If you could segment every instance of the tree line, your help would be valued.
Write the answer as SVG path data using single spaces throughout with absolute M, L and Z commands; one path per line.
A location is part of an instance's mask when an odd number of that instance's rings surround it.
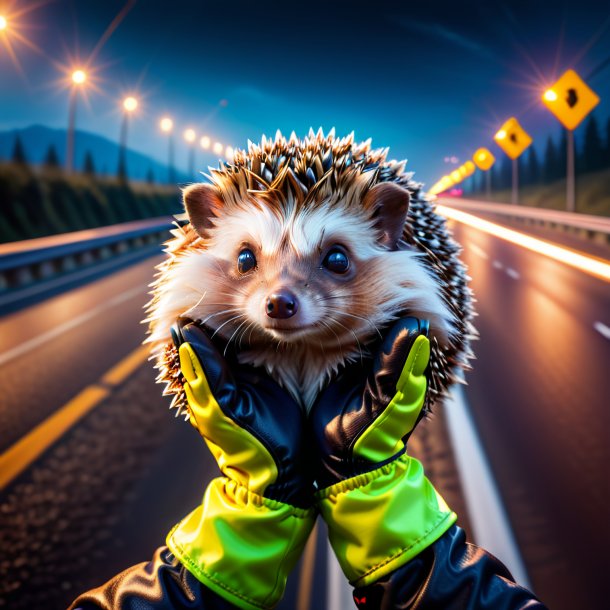
M 558 139 L 548 135 L 541 158 L 534 144 L 518 159 L 519 186 L 527 186 L 546 185 L 565 178 L 567 161 L 567 137 L 566 130 L 562 129 Z M 586 124 L 582 142 L 575 147 L 575 162 L 577 174 L 599 171 L 610 168 L 610 116 L 606 123 L 603 138 L 595 115 L 591 115 Z M 493 190 L 509 190 L 512 184 L 512 160 L 504 155 L 502 160 L 494 165 L 490 171 Z M 472 193 L 485 193 L 486 172 L 477 172 L 470 180 L 466 190 Z
M 151 170 L 145 183 L 129 183 L 124 168 L 119 166 L 116 178 L 97 175 L 93 157 L 90 152 L 86 153 L 82 173 L 66 174 L 60 164 L 56 149 L 52 145 L 48 150 L 43 164 L 38 167 L 31 166 L 27 161 L 21 141 L 18 136 L 15 140 L 11 161 L 0 163 L 0 242 L 28 239 L 73 231 L 95 228 L 129 221 L 175 214 L 181 211 L 179 192 L 175 186 L 155 185 Z

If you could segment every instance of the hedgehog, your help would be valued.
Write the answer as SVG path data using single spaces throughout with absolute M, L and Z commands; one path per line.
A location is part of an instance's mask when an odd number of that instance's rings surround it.
M 177 351 L 171 339 L 171 327 L 181 315 L 199 322 L 234 350 L 239 362 L 263 368 L 307 410 L 314 404 L 317 395 L 345 365 L 371 356 L 374 344 L 389 324 L 400 316 L 411 315 L 430 322 L 431 355 L 426 413 L 462 375 L 472 357 L 470 342 L 475 337 L 473 301 L 464 264 L 459 259 L 460 249 L 423 187 L 406 168 L 406 161 L 387 160 L 389 148 L 373 149 L 370 140 L 355 143 L 353 133 L 343 138 L 310 130 L 308 136 L 300 140 L 294 133 L 287 139 L 278 131 L 274 139 L 263 136 L 259 145 L 248 141 L 247 150 L 236 149 L 232 160 L 210 169 L 205 181 L 187 186 L 182 192 L 188 223 L 177 223 L 165 245 L 166 258 L 158 267 L 149 302 L 146 307 L 151 354 L 176 414 L 189 418 Z

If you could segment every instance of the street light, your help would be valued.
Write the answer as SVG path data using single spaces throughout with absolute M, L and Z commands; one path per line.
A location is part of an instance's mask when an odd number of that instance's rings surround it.
M 225 150 L 225 157 L 230 161 L 232 161 L 234 156 L 234 148 L 231 146 L 227 146 Z
M 127 172 L 126 155 L 128 130 L 129 116 L 137 109 L 139 104 L 137 99 L 133 96 L 129 96 L 124 99 L 122 104 L 124 112 L 121 127 L 120 138 L 119 161 L 117 174 L 120 180 L 127 180 Z
M 544 100 L 551 102 L 553 102 L 557 100 L 558 96 L 556 92 L 552 89 L 548 89 L 544 94 L 543 96 Z
M 74 138 L 77 98 L 78 89 L 83 87 L 87 79 L 87 74 L 82 68 L 74 69 L 71 75 L 72 86 L 70 92 L 68 126 L 66 152 L 66 160 L 65 164 L 67 173 L 71 173 L 73 169 L 74 149 Z
M 213 146 L 213 152 L 218 155 L 222 154 L 224 148 L 221 142 L 215 142 Z
M 6 29 L 8 24 L 7 25 L 7 20 L 5 16 L 0 15 L 0 31 L 2 31 Z
M 202 148 L 202 149 L 206 150 L 210 148 L 211 142 L 210 138 L 207 136 L 202 136 L 200 140 L 200 144 Z
M 189 145 L 189 174 L 191 177 L 194 176 L 195 152 L 193 144 L 196 139 L 196 134 L 195 130 L 191 128 L 187 128 L 183 134 L 185 140 Z
M 174 163 L 173 140 L 173 136 L 172 134 L 174 123 L 171 117 L 165 116 L 161 118 L 159 123 L 161 131 L 167 134 L 168 138 L 168 183 L 172 184 L 175 183 Z

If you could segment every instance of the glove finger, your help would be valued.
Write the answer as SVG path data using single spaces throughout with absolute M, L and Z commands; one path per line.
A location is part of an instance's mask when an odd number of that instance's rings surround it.
M 403 391 L 410 377 L 423 377 L 425 371 L 428 365 L 430 357 L 430 341 L 425 337 L 420 335 L 416 338 L 410 351 L 396 386 L 398 391 Z
M 188 383 L 192 383 L 205 376 L 202 366 L 190 343 L 182 343 L 179 349 L 180 367 L 183 375 Z
M 192 369 L 198 378 L 205 376 L 211 390 L 215 396 L 225 387 L 234 387 L 233 378 L 226 361 L 206 332 L 194 323 L 184 325 L 181 330 L 185 343 L 180 346 L 181 366 L 186 365 L 186 371 L 183 372 L 187 381 L 193 381 L 186 376 Z M 187 352 L 184 348 L 186 342 L 191 347 Z

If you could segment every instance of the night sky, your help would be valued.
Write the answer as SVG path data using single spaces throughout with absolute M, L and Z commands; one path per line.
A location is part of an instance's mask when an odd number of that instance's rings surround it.
M 123 95 L 135 90 L 144 98 L 129 137 L 129 146 L 164 161 L 167 146 L 158 129 L 158 119 L 166 112 L 175 118 L 180 135 L 186 126 L 235 147 L 280 130 L 304 135 L 310 127 L 336 128 L 338 135 L 353 131 L 359 139 L 372 137 L 374 146 L 389 146 L 391 158 L 407 158 L 417 178 L 431 184 L 449 169 L 443 157 L 456 154 L 463 162 L 482 144 L 501 156 L 491 137 L 505 119 L 516 115 L 541 149 L 548 133 L 558 134 L 560 124 L 540 103 L 540 93 L 568 68 L 574 68 L 603 99 L 594 113 L 604 126 L 610 111 L 610 1 L 572 0 L 565 2 L 420 2 L 200 2 L 139 0 L 100 49 L 92 65 L 98 91 L 88 91 L 88 103 L 79 101 L 77 127 L 117 140 L 120 121 L 119 103 Z M 15 66 L 0 43 L 0 130 L 40 123 L 54 127 L 66 126 L 68 89 L 62 88 L 60 67 L 79 57 L 83 64 L 125 2 L 109 1 L 0 2 L 0 15 L 33 7 L 19 18 L 19 32 L 39 48 L 39 53 L 12 39 L 22 72 Z M 177 162 L 186 167 L 186 146 L 179 144 Z M 198 165 L 204 170 L 214 159 L 198 153 Z

